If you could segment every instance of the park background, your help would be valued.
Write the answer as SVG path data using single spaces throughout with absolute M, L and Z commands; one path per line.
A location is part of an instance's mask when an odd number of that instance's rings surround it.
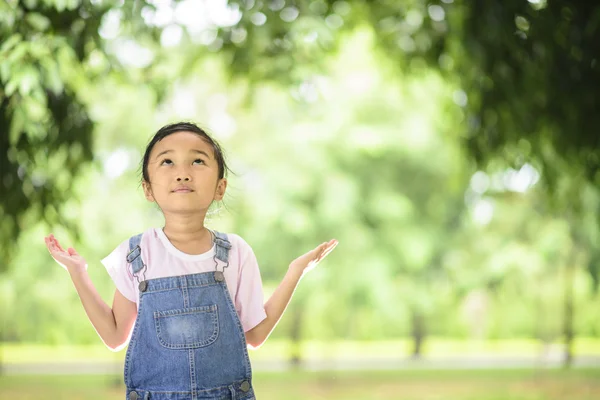
M 301 282 L 281 322 L 263 347 L 251 353 L 258 399 L 599 399 L 600 395 L 600 229 L 600 101 L 600 6 L 588 1 L 528 0 L 358 1 L 306 0 L 104 0 L 1 0 L 0 9 L 0 398 L 115 399 L 123 397 L 121 370 L 125 352 L 113 353 L 104 347 L 88 321 L 67 273 L 50 258 L 42 237 L 50 233 L 88 259 L 90 275 L 106 302 L 112 301 L 113 284 L 99 261 L 128 237 L 163 222 L 159 209 L 144 199 L 140 184 L 140 161 L 146 144 L 160 125 L 181 120 L 197 121 L 223 145 L 231 170 L 226 198 L 211 211 L 208 227 L 244 236 L 258 257 L 266 298 L 274 290 L 292 259 L 331 237 L 340 240 L 337 249 Z

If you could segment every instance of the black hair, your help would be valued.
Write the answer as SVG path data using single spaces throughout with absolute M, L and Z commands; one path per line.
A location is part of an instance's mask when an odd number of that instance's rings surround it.
M 178 122 L 164 126 L 157 131 L 147 146 L 145 152 L 142 163 L 142 180 L 149 183 L 148 165 L 150 154 L 156 143 L 168 136 L 174 133 L 185 131 L 194 133 L 201 137 L 206 143 L 212 146 L 215 158 L 218 164 L 219 179 L 224 178 L 229 170 L 224 157 L 223 152 L 219 144 L 202 129 L 195 124 L 190 122 Z

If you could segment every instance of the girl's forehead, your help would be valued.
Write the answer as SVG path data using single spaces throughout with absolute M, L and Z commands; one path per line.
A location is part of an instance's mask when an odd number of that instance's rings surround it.
M 197 134 L 192 132 L 183 131 L 181 132 L 177 132 L 170 135 L 157 142 L 152 150 L 152 153 L 157 154 L 166 150 L 181 151 L 187 152 L 193 149 L 202 150 L 212 155 L 212 148 L 202 137 Z

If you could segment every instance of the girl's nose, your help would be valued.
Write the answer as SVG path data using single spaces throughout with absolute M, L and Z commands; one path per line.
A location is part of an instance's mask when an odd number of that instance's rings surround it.
M 190 174 L 188 169 L 184 166 L 183 168 L 179 168 L 176 173 L 177 181 L 191 181 L 191 174 Z

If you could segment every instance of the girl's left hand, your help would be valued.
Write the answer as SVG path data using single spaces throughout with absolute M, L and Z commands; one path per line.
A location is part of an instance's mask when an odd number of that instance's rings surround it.
M 338 242 L 336 239 L 333 239 L 328 242 L 323 243 L 314 249 L 301 256 L 297 258 L 290 264 L 289 269 L 299 271 L 303 274 L 311 270 L 323 259 L 337 246 Z

